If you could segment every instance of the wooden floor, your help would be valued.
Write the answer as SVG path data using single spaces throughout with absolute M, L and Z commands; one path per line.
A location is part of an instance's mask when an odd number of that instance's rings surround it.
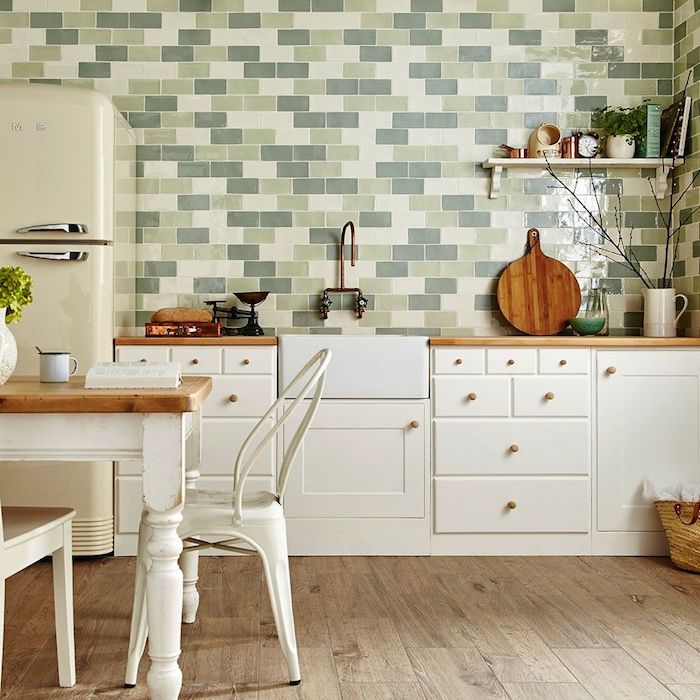
M 258 560 L 250 558 L 203 558 L 199 621 L 183 628 L 183 699 L 231 698 L 345 700 L 509 698 L 516 700 L 539 700 L 700 698 L 700 576 L 677 571 L 663 558 L 402 558 L 327 557 L 292 559 L 295 610 L 304 682 L 297 688 L 289 688 Z M 129 692 L 122 687 L 134 560 L 107 558 L 75 562 L 76 649 L 79 685 L 72 689 L 57 689 L 49 565 L 42 562 L 8 581 L 2 698 L 50 698 L 145 698 L 143 662 L 140 685 Z

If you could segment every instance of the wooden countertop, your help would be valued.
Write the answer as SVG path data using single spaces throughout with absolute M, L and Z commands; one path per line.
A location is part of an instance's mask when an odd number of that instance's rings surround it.
M 650 347 L 669 348 L 700 347 L 700 338 L 656 338 L 636 336 L 494 336 L 490 337 L 430 337 L 430 345 L 435 346 L 498 346 L 521 347 L 594 347 L 598 348 L 635 347 L 646 348 Z
M 211 377 L 185 376 L 179 389 L 152 389 L 146 390 L 124 389 L 88 389 L 84 387 L 85 377 L 75 376 L 67 383 L 40 383 L 37 377 L 22 377 L 12 378 L 0 388 L 0 413 L 180 413 L 194 411 L 202 405 L 212 388 Z
M 115 346 L 144 345 L 151 345 L 155 346 L 164 345 L 204 345 L 227 346 L 273 346 L 277 345 L 277 337 L 273 336 L 229 336 L 194 338 L 168 337 L 145 337 L 118 337 L 114 339 Z

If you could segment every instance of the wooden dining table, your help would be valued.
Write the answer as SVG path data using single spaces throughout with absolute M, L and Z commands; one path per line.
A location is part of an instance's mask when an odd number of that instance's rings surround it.
M 0 461 L 65 461 L 140 460 L 143 464 L 143 501 L 145 517 L 153 532 L 147 548 L 152 562 L 147 577 L 148 654 L 151 662 L 147 677 L 148 695 L 155 700 L 173 700 L 179 696 L 183 678 L 179 665 L 183 590 L 183 574 L 177 562 L 183 546 L 176 530 L 182 518 L 186 483 L 196 482 L 201 454 L 201 408 L 213 385 L 210 377 L 186 376 L 178 389 L 137 390 L 133 389 L 84 389 L 84 377 L 74 377 L 67 383 L 40 383 L 36 377 L 13 378 L 0 387 Z

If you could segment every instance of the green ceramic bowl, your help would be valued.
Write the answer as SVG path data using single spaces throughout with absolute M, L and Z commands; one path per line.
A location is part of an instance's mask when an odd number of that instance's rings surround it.
M 569 318 L 569 322 L 573 330 L 579 335 L 594 335 L 602 330 L 605 323 L 605 319 L 601 317 L 588 318 L 582 317 Z

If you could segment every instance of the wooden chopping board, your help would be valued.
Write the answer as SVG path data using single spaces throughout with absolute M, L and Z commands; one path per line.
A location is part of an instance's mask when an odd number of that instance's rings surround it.
M 573 273 L 562 263 L 544 254 L 540 246 L 540 234 L 537 228 L 531 228 L 527 233 L 528 250 L 524 256 L 508 265 L 499 279 L 497 290 L 497 298 L 500 309 L 507 321 L 517 329 L 529 335 L 551 335 L 559 333 L 566 328 L 569 319 L 577 315 L 581 301 L 581 293 L 579 285 Z

